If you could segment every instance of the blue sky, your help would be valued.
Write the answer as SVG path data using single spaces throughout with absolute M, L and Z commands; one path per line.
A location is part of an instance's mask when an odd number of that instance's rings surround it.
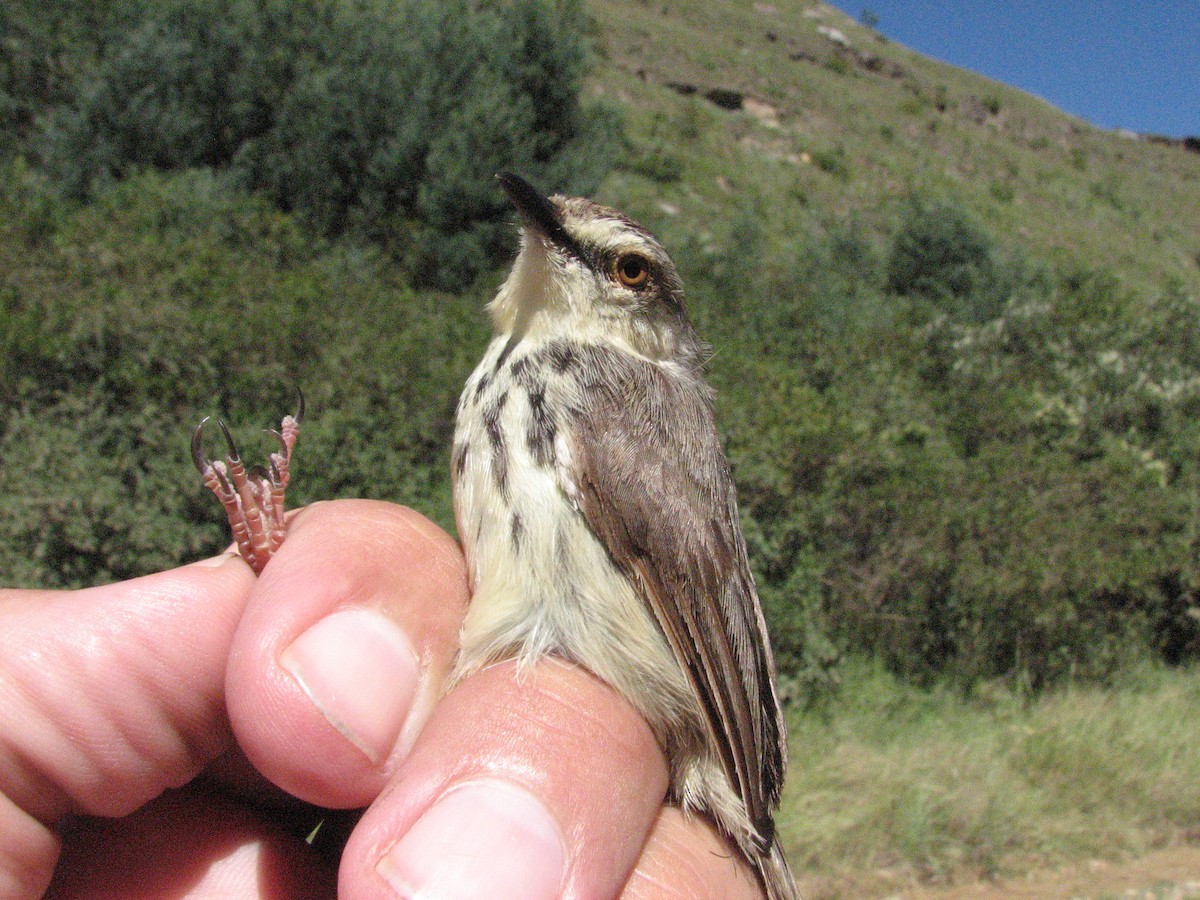
M 834 5 L 858 20 L 865 7 L 879 17 L 878 29 L 890 38 L 927 55 L 986 75 L 1041 97 L 1060 108 L 1104 128 L 1125 128 L 1144 133 L 1200 136 L 1200 0 L 1043 0 L 953 0 L 949 2 L 886 0 L 835 0 Z

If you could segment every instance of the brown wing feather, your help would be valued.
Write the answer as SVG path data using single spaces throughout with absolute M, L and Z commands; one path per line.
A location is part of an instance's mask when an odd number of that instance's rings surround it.
M 740 528 L 732 480 L 714 425 L 707 387 L 695 381 L 684 382 L 651 363 L 618 351 L 590 347 L 581 403 L 571 427 L 572 466 L 582 514 L 620 567 L 637 583 L 696 690 L 730 782 L 746 802 L 748 812 L 766 845 L 770 843 L 771 813 L 777 803 L 785 764 L 785 737 L 773 684 L 773 662 Z

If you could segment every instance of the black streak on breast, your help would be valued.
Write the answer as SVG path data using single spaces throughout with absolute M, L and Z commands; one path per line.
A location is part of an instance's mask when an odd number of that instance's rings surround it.
M 545 384 L 538 384 L 531 388 L 528 397 L 531 415 L 526 437 L 528 450 L 536 463 L 542 466 L 552 465 L 554 457 L 553 448 L 556 432 L 554 417 L 546 405 Z
M 469 444 L 464 442 L 455 445 L 452 454 L 452 469 L 455 477 L 462 477 L 465 471 L 467 459 L 470 448 Z
M 476 385 L 473 396 L 475 402 L 478 402 L 490 384 L 492 377 L 491 373 L 483 372 Z
M 547 346 L 543 352 L 545 358 L 556 374 L 564 374 L 578 362 L 575 352 L 569 344 L 561 341 L 555 341 Z
M 518 340 L 517 336 L 513 334 L 506 343 L 497 359 L 493 370 L 493 374 L 498 373 L 504 365 L 510 354 L 516 345 Z
M 505 442 L 505 437 L 500 424 L 500 417 L 508 397 L 508 393 L 501 393 L 484 411 L 483 415 L 485 430 L 492 450 L 492 469 L 498 490 L 503 498 L 508 499 L 508 453 Z
M 510 368 L 511 373 L 515 381 L 520 385 L 528 389 L 532 382 L 533 365 L 530 356 L 526 355 L 514 360 Z

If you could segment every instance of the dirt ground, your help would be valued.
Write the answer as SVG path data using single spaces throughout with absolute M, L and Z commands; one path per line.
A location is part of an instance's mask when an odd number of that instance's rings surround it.
M 1064 869 L 1041 871 L 1009 880 L 965 883 L 949 887 L 907 888 L 888 895 L 871 890 L 870 896 L 887 896 L 888 900 L 1128 900 L 1200 900 L 1200 847 L 1184 846 L 1158 851 L 1137 859 L 1123 862 L 1093 862 Z M 853 897 L 855 892 L 829 884 L 813 884 L 802 886 L 802 896 L 809 900 L 832 896 Z

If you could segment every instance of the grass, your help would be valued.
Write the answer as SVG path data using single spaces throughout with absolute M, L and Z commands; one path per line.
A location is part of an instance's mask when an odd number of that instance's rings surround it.
M 1200 819 L 1200 745 L 1194 727 L 1200 719 L 1200 669 L 1172 670 L 1147 664 L 1118 678 L 1112 686 L 1076 686 L 1031 698 L 991 684 L 966 695 L 947 687 L 920 688 L 904 684 L 872 664 L 851 663 L 839 695 L 823 708 L 795 712 L 791 718 L 791 765 L 779 826 L 795 870 L 821 897 L 866 896 L 912 882 L 1000 876 L 1087 859 L 1138 854 L 1186 837 Z

